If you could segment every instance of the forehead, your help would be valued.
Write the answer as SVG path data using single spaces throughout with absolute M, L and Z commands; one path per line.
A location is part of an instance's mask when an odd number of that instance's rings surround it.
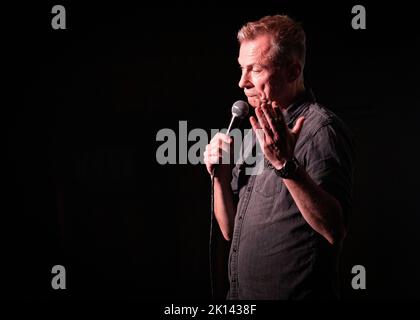
M 247 40 L 242 42 L 240 46 L 238 61 L 240 65 L 246 65 L 266 61 L 271 48 L 271 39 L 269 35 L 264 35 L 256 38 L 252 40 Z

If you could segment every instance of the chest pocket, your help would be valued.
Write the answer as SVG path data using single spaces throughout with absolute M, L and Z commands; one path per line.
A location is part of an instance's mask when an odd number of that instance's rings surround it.
M 276 175 L 273 169 L 265 167 L 261 174 L 256 176 L 255 185 L 255 192 L 262 196 L 266 198 L 270 198 L 279 194 L 283 187 L 283 182 L 281 178 Z

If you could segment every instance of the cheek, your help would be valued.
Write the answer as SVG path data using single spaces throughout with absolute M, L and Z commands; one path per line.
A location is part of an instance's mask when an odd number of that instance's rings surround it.
M 286 83 L 284 78 L 282 74 L 278 74 L 275 76 L 273 76 L 270 82 L 272 84 L 269 89 L 270 93 L 276 95 L 277 95 L 283 91 Z
M 271 94 L 270 94 L 272 90 L 270 84 L 268 77 L 264 77 L 255 81 L 255 86 L 261 99 L 267 99 L 269 98 Z
M 258 93 L 261 100 L 269 100 L 269 99 L 271 96 L 272 89 L 271 88 L 269 84 L 269 83 L 264 82 L 263 84 L 262 82 L 258 88 Z

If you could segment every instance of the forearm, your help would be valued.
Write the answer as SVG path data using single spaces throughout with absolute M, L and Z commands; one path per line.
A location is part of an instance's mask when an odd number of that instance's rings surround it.
M 232 190 L 229 181 L 225 179 L 223 180 L 216 177 L 214 179 L 214 212 L 224 238 L 229 241 L 232 235 L 234 224 L 234 219 L 236 212 L 236 207 L 234 203 Z
M 283 181 L 291 194 L 296 204 L 304 218 L 311 227 L 325 238 L 331 244 L 335 244 L 341 242 L 345 235 L 345 230 L 342 209 L 338 201 L 332 196 L 315 183 L 303 168 L 299 168 L 295 179 L 284 179 Z

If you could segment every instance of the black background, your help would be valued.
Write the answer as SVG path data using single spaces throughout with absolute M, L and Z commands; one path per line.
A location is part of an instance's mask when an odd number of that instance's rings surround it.
M 377 3 L 342 2 L 335 4 L 324 2 L 280 1 L 228 4 L 170 6 L 156 2 L 154 7 L 141 7 L 119 1 L 115 4 L 77 4 L 67 2 L 24 5 L 2 12 L 8 16 L 4 49 L 11 56 L 3 61 L 12 71 L 6 79 L 11 88 L 4 95 L 4 124 L 7 129 L 7 152 L 3 180 L 5 186 L 1 228 L 2 247 L 1 296 L 60 298 L 94 297 L 203 300 L 210 299 L 208 251 L 210 184 L 204 165 L 159 165 L 156 160 L 156 133 L 164 127 L 178 131 L 178 121 L 188 121 L 188 128 L 219 129 L 227 126 L 232 102 L 245 97 L 237 86 L 240 74 L 236 60 L 238 52 L 235 32 L 246 22 L 269 14 L 286 13 L 302 22 L 307 34 L 307 57 L 305 80 L 320 102 L 340 115 L 354 132 L 357 143 L 354 207 L 350 231 L 344 246 L 342 269 L 342 295 L 344 299 L 420 298 L 419 232 L 420 220 L 417 128 L 418 124 L 418 35 L 414 9 L 403 2 L 388 5 Z M 65 265 L 67 273 L 67 290 L 51 290 L 51 267 L 57 264 Z M 367 290 L 351 289 L 351 267 L 358 264 L 365 266 L 367 273 Z M 363 3 L 367 12 L 367 30 L 352 30 L 351 7 Z M 67 14 L 67 30 L 53 30 L 51 9 L 54 4 L 64 4 Z

